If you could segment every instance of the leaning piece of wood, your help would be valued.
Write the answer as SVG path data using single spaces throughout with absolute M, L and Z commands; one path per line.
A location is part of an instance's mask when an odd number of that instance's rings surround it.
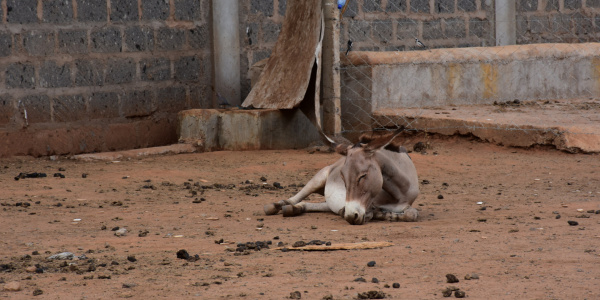
M 279 247 L 271 249 L 273 250 L 281 250 L 285 249 L 289 251 L 293 250 L 312 251 L 322 251 L 345 250 L 373 249 L 387 247 L 395 245 L 390 242 L 363 242 L 361 243 L 347 243 L 333 244 L 329 246 L 323 245 L 310 245 L 299 247 Z

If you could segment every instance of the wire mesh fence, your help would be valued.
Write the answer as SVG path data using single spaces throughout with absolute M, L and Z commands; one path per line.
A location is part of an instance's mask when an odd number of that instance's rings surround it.
M 351 0 L 341 20 L 340 45 L 341 50 L 342 130 L 345 135 L 356 135 L 366 131 L 404 126 L 410 129 L 446 133 L 470 133 L 487 130 L 504 136 L 537 132 L 547 140 L 554 140 L 565 133 L 596 134 L 600 123 L 599 81 L 600 77 L 600 47 L 595 43 L 600 37 L 600 2 L 560 0 L 551 1 L 523 0 L 512 4 L 507 1 L 477 0 Z M 539 138 L 529 144 L 543 143 Z M 502 12 L 509 12 L 506 20 Z M 510 46 L 496 46 L 500 44 L 514 44 Z

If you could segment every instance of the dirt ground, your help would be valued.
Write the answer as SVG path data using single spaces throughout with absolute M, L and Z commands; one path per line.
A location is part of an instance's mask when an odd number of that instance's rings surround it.
M 461 138 L 421 137 L 404 138 L 408 149 L 421 140 L 430 146 L 425 153 L 410 153 L 419 173 L 421 193 L 415 204 L 421 215 L 418 223 L 372 222 L 362 226 L 351 226 L 338 215 L 323 213 L 306 214 L 298 217 L 265 216 L 262 210 L 264 204 L 290 197 L 320 169 L 338 159 L 338 154 L 302 150 L 280 151 L 219 152 L 150 157 L 117 162 L 83 162 L 60 158 L 55 160 L 22 157 L 0 160 L 0 221 L 0 298 L 27 299 L 37 295 L 36 299 L 192 298 L 201 299 L 353 299 L 368 291 L 382 291 L 387 299 L 442 299 L 444 289 L 454 285 L 472 299 L 600 299 L 600 267 L 600 155 L 569 154 L 546 148 L 522 149 L 501 147 Z M 273 250 L 280 241 L 290 248 L 295 242 L 319 240 L 333 243 L 392 242 L 393 246 L 379 249 L 308 252 Z M 236 251 L 237 243 L 270 241 L 269 249 Z M 77 258 L 70 260 L 49 260 L 50 255 L 71 251 Z M 48 177 L 14 179 L 19 173 L 44 172 Z M 186 250 L 192 259 L 177 258 L 178 250 Z M 446 274 L 454 274 L 460 282 L 448 284 Z M 117 228 L 126 228 L 126 235 L 118 236 Z M 312 195 L 311 201 L 323 200 L 322 196 Z M 467 274 L 479 279 L 465 280 Z

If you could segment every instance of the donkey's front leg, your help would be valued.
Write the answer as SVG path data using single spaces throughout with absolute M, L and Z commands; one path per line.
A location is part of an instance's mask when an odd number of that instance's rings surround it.
M 418 218 L 419 213 L 415 208 L 411 207 L 407 207 L 403 212 L 399 213 L 388 211 L 384 211 L 379 209 L 373 212 L 373 220 L 380 220 L 400 222 L 416 222 Z
M 297 194 L 287 200 L 283 200 L 273 203 L 264 205 L 264 210 L 266 215 L 272 215 L 276 214 L 286 206 L 291 206 L 284 209 L 284 216 L 293 216 L 301 214 L 305 211 L 304 207 L 296 205 L 312 193 L 318 193 L 323 194 L 328 175 L 331 170 L 332 166 L 327 166 L 319 171 Z

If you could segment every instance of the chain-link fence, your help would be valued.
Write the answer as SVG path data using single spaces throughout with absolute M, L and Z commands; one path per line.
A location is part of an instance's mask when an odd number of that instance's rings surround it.
M 455 133 L 475 134 L 490 130 L 505 137 L 536 132 L 544 136 L 542 140 L 551 141 L 566 133 L 594 134 L 600 123 L 600 103 L 598 99 L 600 88 L 600 47 L 595 43 L 600 37 L 600 1 L 538 0 L 504 1 L 480 0 L 351 0 L 341 21 L 340 44 L 341 51 L 342 130 L 345 135 L 356 135 L 373 129 L 405 126 L 410 129 L 451 134 Z M 517 147 L 545 143 L 538 138 L 529 142 L 519 142 Z M 503 143 L 503 138 L 496 138 L 496 142 Z M 491 139 L 482 134 L 480 138 Z

